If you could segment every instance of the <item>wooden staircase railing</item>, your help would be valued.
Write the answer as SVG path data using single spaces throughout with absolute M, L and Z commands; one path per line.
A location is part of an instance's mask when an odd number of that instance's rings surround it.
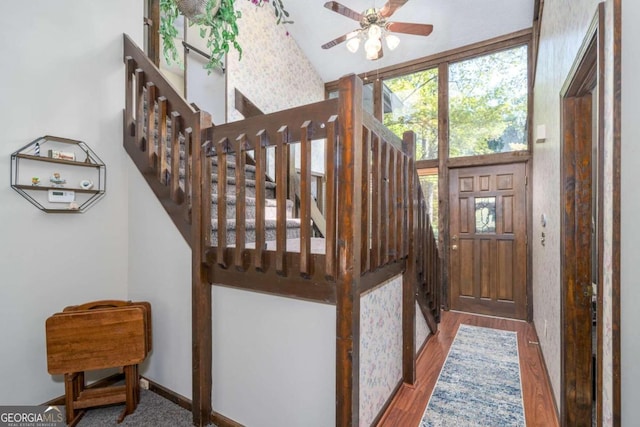
M 192 249 L 193 416 L 195 425 L 206 425 L 211 419 L 212 358 L 211 303 L 211 283 L 336 305 L 336 426 L 358 425 L 360 298 L 362 294 L 388 279 L 403 273 L 403 379 L 409 383 L 415 382 L 415 306 L 417 302 L 432 331 L 436 331 L 440 302 L 439 256 L 413 160 L 415 136 L 407 132 L 402 141 L 362 108 L 362 83 L 355 75 L 342 78 L 339 85 L 339 98 L 217 126 L 212 126 L 210 116 L 182 99 L 139 48 L 125 34 L 124 39 L 125 84 L 124 147 Z M 292 144 L 299 144 L 301 153 L 299 193 L 300 233 L 294 252 L 287 234 L 286 207 L 287 192 L 276 190 L 277 206 L 275 241 L 268 245 L 265 227 L 266 150 L 275 150 L 276 185 L 288 181 L 290 152 Z M 211 246 L 212 167 L 215 156 L 218 170 L 225 171 L 229 155 L 235 156 L 236 209 L 234 245 L 227 243 L 225 226 L 218 227 L 217 246 Z M 323 201 L 326 232 L 319 251 L 312 234 L 311 141 L 325 140 L 325 197 Z M 245 229 L 243 172 L 248 152 L 255 161 L 256 215 L 256 242 L 246 242 Z M 217 179 L 217 224 L 227 224 L 227 179 Z
M 202 180 L 203 160 L 201 147 L 212 129 L 211 117 L 207 112 L 200 111 L 181 97 L 139 47 L 125 33 L 124 40 L 125 86 L 125 101 L 123 139 L 124 147 L 176 226 L 192 249 L 192 308 L 193 328 L 193 420 L 195 425 L 208 425 L 211 418 L 211 343 L 211 290 L 204 265 L 204 249 L 208 247 L 209 235 L 201 233 L 206 223 L 210 227 L 209 205 L 203 205 L 203 194 L 209 191 L 210 179 Z M 184 168 L 184 178 L 180 178 L 181 162 Z M 181 161 L 181 144 L 184 157 Z

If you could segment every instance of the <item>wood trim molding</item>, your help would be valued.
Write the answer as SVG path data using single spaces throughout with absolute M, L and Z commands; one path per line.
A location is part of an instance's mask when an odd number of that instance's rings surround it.
M 236 88 L 234 89 L 235 109 L 237 110 L 246 118 L 265 115 L 259 107 L 258 107 L 239 90 Z
M 613 7 L 613 103 L 613 137 L 612 170 L 614 171 L 613 184 L 612 218 L 613 222 L 612 239 L 612 261 L 611 265 L 612 271 L 612 315 L 613 389 L 613 425 L 621 426 L 621 314 L 620 310 L 621 280 L 620 272 L 621 262 L 621 177 L 620 173 L 621 163 L 621 83 L 622 39 L 621 28 L 622 24 L 621 9 L 622 0 L 613 0 Z
M 529 43 L 532 37 L 533 31 L 531 27 L 523 30 L 497 37 L 484 41 L 413 60 L 383 68 L 378 70 L 371 70 L 357 75 L 363 80 L 365 76 L 375 74 L 377 78 L 382 80 L 436 67 L 443 63 L 454 62 L 468 59 L 490 53 Z M 325 93 L 327 94 L 336 90 L 338 86 L 338 80 L 325 83 Z
M 192 412 L 192 401 L 189 399 L 145 377 L 140 377 L 146 379 L 149 383 L 149 391 L 153 392 L 186 410 Z M 219 427 L 244 427 L 243 425 L 225 416 L 214 411 L 211 415 L 210 420 L 212 422 Z
M 595 374 L 596 384 L 596 419 L 602 421 L 602 320 L 603 248 L 603 184 L 604 104 L 604 4 L 600 3 L 598 8 L 561 91 L 562 133 L 561 150 L 561 234 L 560 238 L 562 289 L 561 318 L 561 376 L 560 421 L 568 425 L 588 423 L 593 418 L 591 377 Z M 586 289 L 591 287 L 593 262 L 598 263 L 597 346 L 597 369 L 593 375 L 592 354 L 591 300 Z M 593 203 L 597 203 L 597 233 L 595 243 L 591 238 Z M 596 120 L 598 126 L 593 135 L 592 122 L 594 107 L 598 116 Z M 598 248 L 598 260 L 592 260 L 592 243 Z M 597 199 L 593 200 L 593 188 L 598 188 Z M 592 91 L 597 88 L 595 107 Z M 596 171 L 595 181 L 593 176 L 594 166 Z
M 382 285 L 387 281 L 397 276 L 402 275 L 406 267 L 406 260 L 402 259 L 373 271 L 368 272 L 361 276 L 359 289 L 360 297 Z
M 441 63 L 438 72 L 439 77 L 438 82 L 439 86 L 438 105 L 438 186 L 439 208 L 438 227 L 439 233 L 438 240 L 438 244 L 440 255 L 442 262 L 441 276 L 442 290 L 442 298 L 441 302 L 445 310 L 448 310 L 450 305 L 449 294 L 449 247 L 450 243 L 449 238 L 449 172 L 448 168 L 449 154 L 449 97 L 448 90 L 449 80 L 448 63 Z
M 160 66 L 160 37 L 159 33 L 160 21 L 160 0 L 147 0 L 146 10 L 147 16 L 144 21 L 144 25 L 146 26 L 146 44 L 147 54 L 151 61 L 158 67 Z
M 542 347 L 539 344 L 540 341 L 537 334 L 538 327 L 533 320 L 530 322 L 533 326 L 533 331 L 536 336 L 536 342 L 541 363 L 540 364 L 546 378 L 547 384 L 551 385 L 552 383 L 550 375 L 547 367 L 546 360 Z M 551 400 L 553 404 L 555 412 L 556 417 L 559 421 L 560 416 L 558 403 L 553 395 L 553 391 L 551 389 L 550 392 L 552 395 Z

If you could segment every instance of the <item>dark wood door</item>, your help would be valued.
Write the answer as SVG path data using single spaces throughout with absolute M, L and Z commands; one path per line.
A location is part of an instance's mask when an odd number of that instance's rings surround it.
M 526 232 L 525 163 L 453 169 L 450 172 L 450 303 L 453 310 L 520 319 L 526 319 Z

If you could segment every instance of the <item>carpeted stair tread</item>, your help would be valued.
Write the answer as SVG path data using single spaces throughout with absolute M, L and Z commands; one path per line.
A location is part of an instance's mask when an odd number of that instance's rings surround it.
M 237 198 L 235 195 L 227 194 L 225 198 L 227 205 L 237 205 Z M 245 197 L 245 206 L 255 206 L 257 198 L 253 197 Z M 265 207 L 277 207 L 277 199 L 271 199 L 267 198 L 265 201 Z M 212 203 L 217 204 L 218 202 L 217 193 L 212 193 Z M 287 207 L 293 206 L 293 202 L 287 199 L 286 201 Z
M 298 218 L 286 218 L 286 225 L 287 229 L 296 228 L 300 228 L 301 224 L 301 220 Z M 277 227 L 277 219 L 274 218 L 270 219 L 265 219 L 265 230 L 275 230 Z M 256 226 L 256 219 L 245 219 L 245 230 L 255 230 Z M 227 231 L 234 231 L 236 228 L 236 222 L 235 218 L 231 219 L 227 219 Z M 218 231 L 218 223 L 217 219 L 212 219 L 211 223 L 212 225 L 212 231 Z
M 256 180 L 252 179 L 245 179 L 245 187 L 256 187 Z M 226 181 L 229 186 L 235 186 L 236 182 L 235 176 L 227 176 Z M 265 181 L 265 189 L 269 190 L 276 188 L 276 183 L 269 181 Z M 218 174 L 212 174 L 212 183 L 217 183 L 219 179 Z

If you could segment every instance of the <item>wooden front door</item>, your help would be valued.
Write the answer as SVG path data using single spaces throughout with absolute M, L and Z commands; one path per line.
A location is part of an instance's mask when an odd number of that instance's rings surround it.
M 520 319 L 526 319 L 526 232 L 525 163 L 450 169 L 450 306 L 453 310 Z

